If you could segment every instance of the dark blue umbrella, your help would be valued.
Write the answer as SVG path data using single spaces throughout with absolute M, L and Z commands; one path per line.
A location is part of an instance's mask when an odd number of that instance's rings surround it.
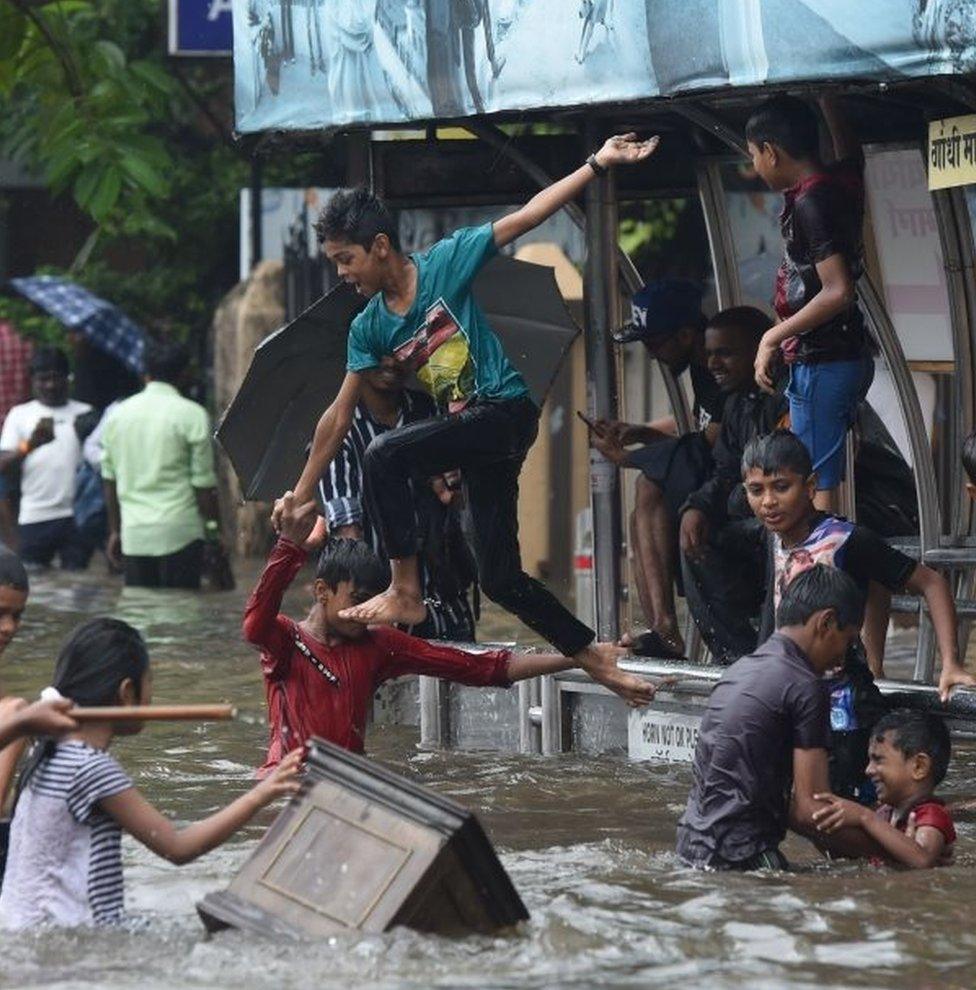
M 18 292 L 69 328 L 85 335 L 92 345 L 119 361 L 137 375 L 143 374 L 144 332 L 116 306 L 101 299 L 82 287 L 65 279 L 54 276 L 37 276 L 11 279 L 11 284 Z

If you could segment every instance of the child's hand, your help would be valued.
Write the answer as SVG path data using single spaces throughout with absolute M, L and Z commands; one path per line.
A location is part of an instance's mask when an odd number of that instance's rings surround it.
M 55 700 L 35 702 L 22 708 L 18 714 L 22 721 L 27 734 L 57 737 L 78 729 L 80 725 L 67 713 L 75 705 L 72 700 L 65 698 Z
M 859 827 L 863 821 L 866 814 L 871 814 L 870 810 L 855 802 L 841 798 L 831 793 L 819 793 L 814 795 L 815 800 L 825 802 L 827 806 L 814 812 L 812 817 L 819 832 L 831 833 L 845 827 Z
M 759 344 L 755 361 L 755 379 L 760 388 L 769 393 L 775 393 L 775 385 L 773 375 L 777 363 L 779 359 L 779 348 L 775 343 L 771 343 L 765 334 Z
M 302 761 L 304 754 L 304 748 L 297 748 L 286 755 L 274 770 L 253 788 L 253 793 L 263 807 L 281 797 L 289 797 L 298 793 L 301 788 Z
M 645 141 L 639 140 L 635 132 L 608 138 L 604 144 L 595 155 L 598 164 L 605 167 L 620 164 L 632 164 L 648 158 L 657 148 L 660 138 L 656 135 Z
M 976 677 L 970 674 L 961 666 L 948 666 L 944 662 L 938 686 L 940 700 L 944 703 L 948 702 L 953 689 L 960 686 L 969 687 L 976 687 Z
M 317 517 L 315 501 L 311 500 L 300 506 L 296 504 L 294 494 L 289 491 L 277 502 L 275 508 L 278 513 L 278 531 L 280 536 L 299 546 L 303 545 L 314 529 Z

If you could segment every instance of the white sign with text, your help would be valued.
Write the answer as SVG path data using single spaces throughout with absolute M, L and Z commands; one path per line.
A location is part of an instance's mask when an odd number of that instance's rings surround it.
M 693 760 L 699 732 L 700 717 L 694 714 L 647 708 L 630 711 L 628 718 L 628 757 L 634 761 L 679 762 L 689 763 Z

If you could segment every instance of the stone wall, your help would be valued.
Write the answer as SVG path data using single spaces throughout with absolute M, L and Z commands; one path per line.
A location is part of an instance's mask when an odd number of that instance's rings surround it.
M 277 261 L 264 261 L 257 265 L 249 278 L 230 291 L 218 307 L 213 320 L 215 401 L 218 420 L 235 395 L 248 369 L 255 347 L 270 333 L 278 329 L 285 320 L 283 264 Z M 271 544 L 270 505 L 262 502 L 242 502 L 240 485 L 226 455 L 218 452 L 218 480 L 220 501 L 228 548 L 240 556 L 265 556 Z

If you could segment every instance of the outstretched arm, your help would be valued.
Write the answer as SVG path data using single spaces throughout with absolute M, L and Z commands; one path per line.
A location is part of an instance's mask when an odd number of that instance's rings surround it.
M 136 788 L 132 787 L 99 802 L 103 810 L 136 839 L 155 853 L 175 864 L 181 865 L 191 861 L 221 844 L 255 815 L 259 810 L 279 797 L 295 795 L 300 789 L 299 771 L 303 750 L 293 750 L 273 772 L 245 794 L 207 818 L 180 829 L 144 798 Z
M 495 244 L 500 248 L 538 226 L 560 209 L 578 197 L 595 176 L 595 172 L 588 163 L 543 189 L 518 210 L 494 222 L 493 229 Z M 639 141 L 633 132 L 609 138 L 594 155 L 600 166 L 607 168 L 614 165 L 636 163 L 649 157 L 657 147 L 660 138 L 655 136 L 646 141 Z
M 294 489 L 296 501 L 303 504 L 314 498 L 317 483 L 337 453 L 350 428 L 359 396 L 361 379 L 358 372 L 347 372 L 336 398 L 321 416 L 315 430 L 311 450 L 304 469 Z M 276 503 L 272 518 L 276 529 L 280 528 L 280 504 Z
M 923 826 L 913 830 L 914 837 L 905 834 L 880 818 L 869 808 L 829 793 L 818 793 L 814 797 L 823 804 L 814 814 L 819 829 L 828 836 L 843 828 L 858 827 L 880 846 L 885 858 L 904 866 L 915 869 L 927 869 L 938 865 L 945 849 L 945 838 L 939 829 L 929 826 Z

